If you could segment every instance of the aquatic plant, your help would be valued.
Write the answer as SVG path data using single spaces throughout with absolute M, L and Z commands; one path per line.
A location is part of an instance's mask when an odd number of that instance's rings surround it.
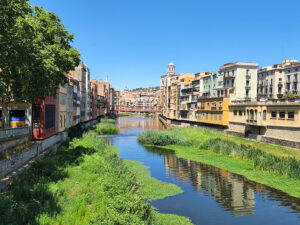
M 281 156 L 268 153 L 262 150 L 246 144 L 239 144 L 231 140 L 220 138 L 214 138 L 205 141 L 200 145 L 200 149 L 210 150 L 216 153 L 244 159 L 248 159 L 253 160 L 254 166 L 256 169 L 264 171 L 271 171 L 276 173 L 282 175 L 297 179 L 300 179 L 300 160 L 293 157 Z
M 101 123 L 108 123 L 115 124 L 116 120 L 112 119 L 104 118 L 102 120 L 101 118 Z
M 160 146 L 173 145 L 179 145 L 186 146 L 191 145 L 194 143 L 186 138 L 167 131 L 159 131 L 153 130 L 149 130 L 143 132 L 138 135 L 138 142 L 145 145 L 156 145 Z
M 119 130 L 116 126 L 110 123 L 100 123 L 96 125 L 94 129 L 98 134 L 102 135 L 115 134 L 119 134 L 120 131 Z

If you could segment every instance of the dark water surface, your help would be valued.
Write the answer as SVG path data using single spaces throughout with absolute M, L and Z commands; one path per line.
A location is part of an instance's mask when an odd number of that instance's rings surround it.
M 153 201 L 150 203 L 162 213 L 171 213 L 189 217 L 194 224 L 216 225 L 235 224 L 263 224 L 265 225 L 270 224 L 287 225 L 300 224 L 300 199 L 291 197 L 281 192 L 257 183 L 248 180 L 239 175 L 233 174 L 221 169 L 201 163 L 176 157 L 173 151 L 169 150 L 154 148 L 146 148 L 137 143 L 137 135 L 144 130 L 151 129 L 164 129 L 159 121 L 155 119 L 132 117 L 121 117 L 118 121 L 117 125 L 122 130 L 119 135 L 107 137 L 111 145 L 117 146 L 121 150 L 120 157 L 125 159 L 141 161 L 144 165 L 148 166 L 152 176 L 160 180 L 178 185 L 183 189 L 184 193 L 159 200 Z

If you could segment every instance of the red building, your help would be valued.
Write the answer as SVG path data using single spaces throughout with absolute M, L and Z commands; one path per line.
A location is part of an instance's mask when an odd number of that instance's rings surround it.
M 58 93 L 57 91 L 57 96 L 56 98 L 52 97 L 47 97 L 43 100 L 39 99 L 36 100 L 32 106 L 32 125 L 33 139 L 35 139 L 40 140 L 45 139 L 57 133 L 58 133 L 59 109 L 59 102 Z

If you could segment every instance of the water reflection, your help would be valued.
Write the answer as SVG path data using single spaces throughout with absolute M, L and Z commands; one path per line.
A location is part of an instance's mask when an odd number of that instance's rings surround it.
M 300 224 L 300 199 L 291 197 L 281 192 L 263 185 L 253 182 L 239 175 L 233 174 L 221 169 L 201 163 L 176 157 L 174 151 L 165 149 L 144 147 L 137 143 L 137 135 L 144 130 L 151 129 L 164 129 L 157 119 L 123 117 L 118 120 L 117 124 L 122 132 L 118 135 L 108 136 L 107 139 L 110 144 L 116 146 L 121 150 L 120 157 L 124 159 L 137 160 L 148 166 L 152 176 L 163 181 L 177 184 L 185 191 L 181 194 L 150 202 L 152 205 L 157 208 L 159 212 L 166 213 L 173 213 L 191 218 L 193 224 L 226 224 L 230 225 L 235 224 L 289 224 Z
M 154 147 L 146 147 L 145 149 L 151 153 L 163 156 L 165 172 L 167 175 L 172 176 L 180 183 L 191 183 L 198 194 L 207 196 L 214 197 L 215 201 L 227 211 L 231 211 L 233 216 L 238 217 L 253 214 L 255 213 L 255 193 L 264 194 L 264 201 L 278 201 L 280 202 L 278 206 L 288 206 L 293 209 L 292 213 L 300 213 L 300 199 L 292 197 L 280 191 L 249 180 L 240 175 L 234 174 L 219 168 L 191 160 L 175 157 L 174 151 L 166 149 L 162 149 Z

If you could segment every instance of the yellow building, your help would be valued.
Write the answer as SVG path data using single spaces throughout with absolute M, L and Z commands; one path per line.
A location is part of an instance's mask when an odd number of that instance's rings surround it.
M 217 98 L 202 98 L 198 99 L 198 104 L 197 109 L 195 112 L 195 120 L 193 121 L 197 122 L 216 125 L 224 126 L 228 126 L 229 112 L 229 102 L 230 102 L 229 98 L 215 97 Z
M 259 102 L 237 103 L 231 104 L 229 107 L 229 131 L 236 132 L 246 136 L 250 134 L 257 135 L 262 135 L 267 137 L 290 140 L 299 141 L 300 133 L 300 102 L 293 102 L 279 101 L 279 100 L 275 102 L 273 101 Z
M 67 106 L 66 102 L 67 98 L 67 85 L 69 84 L 64 84 L 66 85 L 61 85 L 59 89 L 59 127 L 59 132 L 61 132 L 65 130 L 66 126 L 67 110 Z

